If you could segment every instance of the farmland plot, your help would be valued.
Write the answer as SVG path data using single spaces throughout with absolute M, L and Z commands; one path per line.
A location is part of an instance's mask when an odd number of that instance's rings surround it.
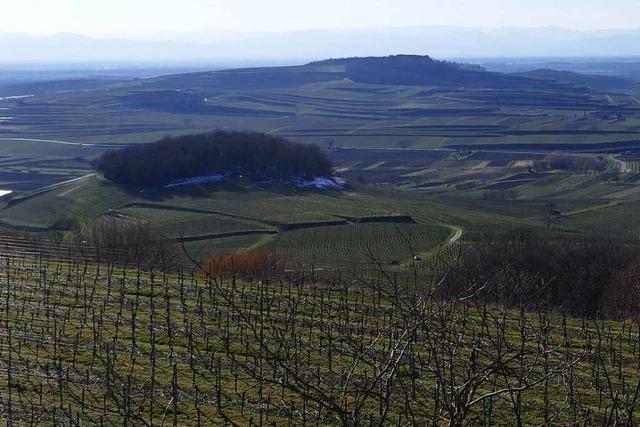
M 542 424 L 550 420 L 563 424 L 589 422 L 631 423 L 639 414 L 633 399 L 637 374 L 634 361 L 639 358 L 638 329 L 628 324 L 562 317 L 543 311 L 528 313 L 458 301 L 454 304 L 424 296 L 433 283 L 420 283 L 418 288 L 375 287 L 365 278 L 352 287 L 339 281 L 321 284 L 301 280 L 216 281 L 196 275 L 178 275 L 70 260 L 66 262 L 45 257 L 2 252 L 0 272 L 7 282 L 0 290 L 2 323 L 0 386 L 4 416 L 9 424 L 207 425 L 290 424 L 348 425 L 378 423 L 392 425 L 446 423 Z M 453 377 L 457 385 L 470 381 L 472 400 L 460 399 L 462 411 L 438 403 L 451 393 L 469 393 L 447 386 Z M 363 385 L 380 392 L 363 392 Z M 375 367 L 392 366 L 392 372 Z M 513 406 L 510 393 L 519 404 Z
M 429 225 L 387 224 L 354 224 L 340 226 L 322 227 L 288 232 L 279 235 L 273 240 L 265 244 L 263 248 L 286 257 L 294 263 L 301 263 L 308 266 L 312 264 L 325 267 L 340 265 L 372 264 L 376 260 L 386 264 L 393 262 L 404 262 L 418 254 L 434 247 L 446 239 L 450 232 L 447 228 Z

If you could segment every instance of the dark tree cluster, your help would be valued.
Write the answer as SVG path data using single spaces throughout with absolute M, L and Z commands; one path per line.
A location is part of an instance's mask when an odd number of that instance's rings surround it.
M 535 162 L 534 167 L 538 170 L 564 170 L 584 172 L 587 171 L 604 171 L 607 167 L 607 160 L 603 158 L 581 157 L 572 157 L 560 155 L 561 154 L 552 153 L 544 158 L 543 160 Z
M 498 190 L 486 191 L 483 195 L 484 200 L 493 200 L 497 201 L 514 200 L 518 198 L 518 191 L 515 189 L 508 189 L 506 190 Z
M 621 318 L 640 317 L 639 288 L 636 284 L 640 273 L 640 252 L 637 247 L 613 241 L 561 241 L 537 239 L 525 233 L 506 236 L 489 236 L 470 246 L 454 269 L 457 274 L 451 274 L 440 291 L 445 296 L 473 295 L 475 289 L 491 302 L 513 307 L 528 304 L 534 306 L 542 305 L 564 310 L 574 316 Z M 620 301 L 630 302 L 621 305 Z
M 397 56 L 335 59 L 312 63 L 314 65 L 346 65 L 346 76 L 356 81 L 378 84 L 394 83 L 399 84 L 421 84 L 438 82 L 443 84 L 450 83 L 457 83 L 462 75 L 474 75 L 485 72 L 481 66 L 436 60 L 428 56 L 410 55 L 395 55 Z
M 142 186 L 157 186 L 192 177 L 220 174 L 239 174 L 251 180 L 262 180 L 283 181 L 301 178 L 327 177 L 332 175 L 332 166 L 325 153 L 317 145 L 306 145 L 293 143 L 283 138 L 254 132 L 242 132 L 216 131 L 216 132 L 165 138 L 155 143 L 108 151 L 98 158 L 95 163 L 96 169 L 111 181 L 122 184 Z

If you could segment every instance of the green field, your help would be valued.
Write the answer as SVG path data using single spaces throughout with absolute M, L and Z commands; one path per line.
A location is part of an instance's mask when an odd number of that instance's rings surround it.
M 220 185 L 204 186 L 184 190 L 142 192 L 124 189 L 92 176 L 45 191 L 15 199 L 0 212 L 0 219 L 5 227 L 28 231 L 51 231 L 65 226 L 64 220 L 83 225 L 103 216 L 130 223 L 143 222 L 156 227 L 164 239 L 183 239 L 203 257 L 252 248 L 260 248 L 279 253 L 296 263 L 336 268 L 348 268 L 350 264 L 368 263 L 372 253 L 385 263 L 404 263 L 417 253 L 424 253 L 440 245 L 452 234 L 451 227 L 463 228 L 465 239 L 473 240 L 484 235 L 529 230 L 539 234 L 549 233 L 570 238 L 604 236 L 628 240 L 637 238 L 640 220 L 634 221 L 635 204 L 640 194 L 640 186 L 632 180 L 605 181 L 597 174 L 583 174 L 558 171 L 517 187 L 513 196 L 506 199 L 487 199 L 487 195 L 498 191 L 482 189 L 492 184 L 486 183 L 478 188 L 416 188 L 402 184 L 366 185 L 354 184 L 352 188 L 343 191 L 303 190 L 275 185 L 261 186 L 241 180 Z M 542 217 L 550 199 L 561 212 L 547 231 Z M 408 217 L 414 224 L 404 224 Z
M 184 237 L 205 253 L 218 254 L 221 248 L 293 248 L 307 262 L 313 251 L 299 249 L 289 241 L 321 240 L 341 246 L 339 231 L 328 226 L 281 232 L 293 224 L 333 223 L 373 216 L 411 215 L 419 227 L 455 226 L 463 228 L 467 237 L 522 228 L 541 231 L 544 206 L 553 201 L 562 212 L 597 211 L 601 205 L 638 200 L 640 193 L 633 154 L 640 131 L 640 113 L 633 86 L 612 95 L 585 87 L 579 77 L 561 73 L 557 82 L 552 71 L 524 76 L 477 73 L 457 75 L 459 83 L 443 82 L 424 74 L 420 82 L 412 82 L 396 69 L 384 71 L 376 82 L 344 61 L 312 64 L 306 66 L 222 71 L 158 77 L 89 90 L 59 92 L 2 101 L 4 121 L 0 125 L 0 189 L 14 190 L 15 197 L 0 213 L 0 224 L 17 231 L 48 231 L 85 223 L 106 215 L 129 222 L 144 221 L 163 229 L 168 238 Z M 69 183 L 65 181 L 92 173 L 91 160 L 107 149 L 152 141 L 165 136 L 207 131 L 214 129 L 250 129 L 280 135 L 302 143 L 317 143 L 325 147 L 337 173 L 349 181 L 351 188 L 343 192 L 308 191 L 236 181 L 222 186 L 172 191 L 120 188 L 92 177 Z M 553 151 L 572 158 L 607 162 L 607 171 L 577 170 L 536 171 L 532 166 Z M 596 223 L 571 218 L 559 218 L 553 232 L 575 235 L 599 235 L 610 232 Z M 359 259 L 364 244 L 360 237 L 376 235 L 363 227 L 349 227 L 354 242 L 349 260 Z M 244 244 L 219 244 L 225 233 L 265 231 L 264 236 L 237 235 Z M 434 244 L 426 235 L 417 244 L 423 250 Z

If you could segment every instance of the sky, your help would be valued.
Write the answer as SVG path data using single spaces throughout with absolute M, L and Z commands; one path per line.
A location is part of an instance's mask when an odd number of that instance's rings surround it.
M 337 28 L 361 28 L 421 26 L 520 27 L 540 27 L 553 26 L 579 30 L 630 28 L 640 28 L 640 0 L 359 0 L 0 0 L 0 12 L 2 16 L 0 31 L 41 34 L 61 32 L 96 35 L 128 35 L 169 32 L 187 32 L 217 30 L 230 30 L 243 32 L 262 31 L 288 31 Z

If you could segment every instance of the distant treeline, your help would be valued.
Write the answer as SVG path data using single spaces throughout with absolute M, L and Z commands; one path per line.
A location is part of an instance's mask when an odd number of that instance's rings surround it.
M 272 180 L 279 181 L 302 178 L 326 177 L 332 175 L 332 166 L 325 153 L 317 145 L 306 145 L 293 143 L 283 138 L 254 132 L 239 132 L 218 131 L 210 133 L 165 138 L 155 143 L 108 151 L 98 158 L 95 163 L 96 169 L 108 179 L 117 183 L 144 186 L 156 186 L 187 178 L 219 174 L 237 173 L 253 180 Z
M 310 65 L 346 65 L 346 76 L 356 81 L 377 84 L 383 84 L 392 83 L 396 84 L 455 83 L 459 82 L 461 75 L 476 74 L 485 72 L 481 66 L 436 60 L 428 56 L 408 55 L 395 55 L 397 56 L 333 59 L 312 63 Z
M 590 171 L 602 171 L 607 170 L 608 160 L 603 157 L 598 158 L 586 157 L 564 156 L 557 153 L 553 153 L 546 156 L 543 160 L 537 161 L 534 164 L 535 169 L 540 170 L 553 170 L 551 169 L 581 171 L 581 172 Z
M 487 302 L 513 307 L 527 305 L 532 309 L 537 306 L 559 309 L 575 316 L 640 319 L 640 250 L 637 246 L 610 240 L 549 240 L 538 238 L 527 232 L 508 235 L 486 236 L 467 248 L 439 290 L 441 296 L 463 298 L 473 295 Z

